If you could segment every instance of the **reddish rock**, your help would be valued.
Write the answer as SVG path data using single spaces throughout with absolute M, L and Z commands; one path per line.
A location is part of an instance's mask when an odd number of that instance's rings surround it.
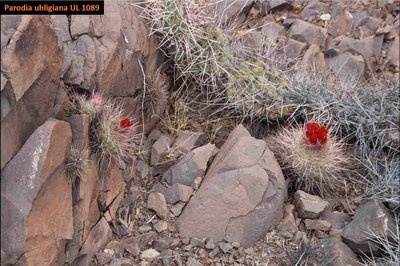
M 34 264 L 46 265 L 55 259 L 56 254 L 62 249 L 64 241 L 72 238 L 72 209 L 71 188 L 66 177 L 62 172 L 64 167 L 63 163 L 67 149 L 71 141 L 71 130 L 68 123 L 54 119 L 50 119 L 33 133 L 21 149 L 7 164 L 2 170 L 1 187 L 1 215 L 2 219 L 1 228 L 1 239 L 2 259 L 15 258 L 21 255 L 30 247 L 38 247 L 38 253 L 49 251 L 49 255 L 38 258 L 31 257 L 29 251 L 24 258 L 29 263 L 34 258 Z

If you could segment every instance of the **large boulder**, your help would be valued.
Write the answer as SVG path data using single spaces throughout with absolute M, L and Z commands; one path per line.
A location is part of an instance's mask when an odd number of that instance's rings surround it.
M 176 226 L 183 237 L 211 238 L 215 241 L 227 240 L 231 242 L 240 242 L 241 246 L 248 247 L 263 237 L 270 227 L 277 224 L 283 216 L 283 204 L 287 196 L 286 186 L 282 172 L 273 154 L 268 148 L 265 141 L 253 138 L 243 126 L 239 125 L 231 134 L 220 150 L 210 167 L 203 183 L 186 207 L 176 222 Z
M 65 155 L 71 140 L 71 130 L 68 123 L 53 119 L 49 119 L 33 133 L 16 155 L 6 165 L 2 170 L 1 177 L 1 215 L 2 219 L 1 228 L 1 247 L 2 259 L 11 261 L 23 255 L 21 259 L 31 265 L 48 265 L 58 263 L 59 255 L 63 252 L 66 240 L 71 239 L 73 234 L 72 201 L 71 187 L 63 171 Z
M 63 57 L 63 51 L 57 40 L 57 36 L 51 25 L 50 16 L 24 16 L 19 20 L 13 21 L 12 16 L 3 20 L 11 22 L 2 27 L 2 33 L 8 33 L 9 41 L 3 45 L 2 39 L 1 59 L 1 72 L 3 76 L 1 95 L 2 116 L 1 121 L 1 143 L 2 149 L 1 168 L 13 157 L 36 128 L 42 124 L 56 112 L 55 103 L 56 105 L 58 91 L 62 91 L 60 80 Z

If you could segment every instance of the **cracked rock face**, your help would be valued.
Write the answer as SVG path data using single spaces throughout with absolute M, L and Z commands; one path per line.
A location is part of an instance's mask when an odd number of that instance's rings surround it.
M 277 224 L 283 215 L 283 204 L 286 197 L 286 186 L 282 172 L 274 156 L 264 141 L 253 138 L 243 126 L 239 125 L 231 134 L 217 155 L 209 169 L 203 184 L 188 204 L 175 224 L 183 237 L 211 238 L 215 241 L 227 240 L 231 242 L 239 242 L 242 247 L 249 247 L 263 237 L 271 226 Z

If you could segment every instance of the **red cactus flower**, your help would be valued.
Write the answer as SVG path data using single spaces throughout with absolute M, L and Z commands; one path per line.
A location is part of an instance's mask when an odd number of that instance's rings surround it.
M 123 128 L 127 128 L 132 126 L 133 125 L 130 120 L 129 118 L 126 118 L 120 121 L 120 127 Z
M 101 100 L 101 97 L 98 95 L 96 95 L 94 99 L 94 103 L 92 104 L 96 105 L 100 104 Z
M 310 144 L 315 145 L 319 142 L 321 145 L 325 144 L 327 140 L 328 132 L 327 128 L 324 126 L 319 126 L 318 124 L 314 123 L 308 123 L 306 126 L 306 137 L 307 137 Z

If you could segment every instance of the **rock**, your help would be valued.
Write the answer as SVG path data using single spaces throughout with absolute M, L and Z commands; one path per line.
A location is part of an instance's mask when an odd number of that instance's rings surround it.
M 204 248 L 204 240 L 199 238 L 194 237 L 190 239 L 190 245 L 193 247 L 199 247 Z
M 196 177 L 200 176 L 204 176 L 205 171 L 207 167 L 207 163 L 211 156 L 215 146 L 214 144 L 207 144 L 207 145 L 197 148 L 186 155 L 179 161 L 168 170 L 163 176 L 167 183 L 171 185 L 178 183 L 186 185 L 191 186 Z
M 162 231 L 167 231 L 168 229 L 168 223 L 165 221 L 160 221 L 155 224 L 154 225 L 154 229 L 159 233 L 164 232 Z
M 216 24 L 226 24 L 237 23 L 239 24 L 243 21 L 236 21 L 241 12 L 245 14 L 249 12 L 252 5 L 254 1 L 252 0 L 236 0 L 233 2 L 229 0 L 208 0 L 206 1 L 214 4 L 209 6 L 206 12 L 210 17 L 216 18 Z
M 288 2 L 290 1 L 284 0 L 267 0 L 267 8 L 268 12 L 273 12 L 278 11 L 284 9 L 289 9 L 289 10 L 293 9 L 293 6 Z
M 143 225 L 139 227 L 139 232 L 142 234 L 148 232 L 152 230 L 152 227 L 146 224 L 147 225 Z
M 351 38 L 345 38 L 340 42 L 338 47 L 341 53 L 348 52 L 356 53 L 361 55 L 363 56 L 365 61 L 366 61 L 370 66 L 372 62 L 374 43 L 374 36 L 369 36 L 371 37 L 367 37 L 360 40 L 356 40 Z
M 261 32 L 270 39 L 273 40 L 277 39 L 277 37 L 281 35 L 281 33 L 285 30 L 284 26 L 272 21 L 273 22 L 268 22 L 263 25 L 261 29 Z
M 157 233 L 153 232 L 155 231 L 152 231 L 148 232 L 138 236 L 136 242 L 137 240 L 138 245 L 140 249 L 140 250 L 144 250 L 152 244 L 157 238 Z
M 217 248 L 216 248 L 209 253 L 209 257 L 213 258 L 214 257 L 219 253 L 219 249 Z
M 362 77 L 364 73 L 365 63 L 364 58 L 360 55 L 356 55 L 358 56 L 353 55 L 349 52 L 346 52 L 330 58 L 325 58 L 325 61 L 328 69 L 329 69 L 335 73 L 343 76 L 351 80 L 358 81 Z
M 1 61 L 1 72 L 8 80 L 2 90 L 2 100 L 6 97 L 10 108 L 5 116 L 2 111 L 1 128 L 1 144 L 2 148 L 1 165 L 1 169 L 14 156 L 27 140 L 32 133 L 56 112 L 55 102 L 59 90 L 64 90 L 60 80 L 63 56 L 62 48 L 57 41 L 57 35 L 51 27 L 51 23 L 50 16 L 25 16 L 22 18 L 14 18 L 11 15 L 9 19 L 2 18 L 2 25 L 1 34 L 3 38 L 5 35 L 8 40 L 4 45 L 2 37 Z M 5 91 L 9 91 L 7 95 L 3 94 Z M 25 45 L 28 43 L 32 45 Z
M 368 29 L 372 31 L 372 33 L 375 33 L 378 28 L 381 24 L 382 23 L 382 19 L 374 17 L 369 16 L 365 23 L 365 24 L 368 28 Z
M 308 230 L 312 230 L 327 231 L 331 228 L 331 224 L 328 222 L 324 220 L 317 220 L 305 219 L 305 225 Z
M 240 243 L 238 242 L 233 242 L 232 245 L 234 248 L 239 248 L 240 247 Z
M 355 266 L 360 265 L 355 254 L 353 252 L 348 246 L 339 240 L 331 238 L 327 238 L 325 239 L 321 239 L 318 244 L 321 249 L 327 250 L 326 254 L 323 255 L 328 259 L 328 263 L 323 265 L 331 266 L 342 265 L 351 266 Z
M 148 198 L 147 207 L 150 209 L 154 210 L 160 218 L 164 219 L 168 218 L 167 217 L 168 212 L 166 202 L 164 196 L 160 193 L 151 193 Z
M 388 64 L 386 64 L 390 67 L 394 67 L 398 73 L 399 65 L 399 48 L 398 50 L 399 44 L 399 37 L 397 34 L 394 39 L 390 43 L 390 47 L 388 51 L 389 59 Z
M 284 217 L 281 222 L 277 227 L 281 235 L 291 237 L 298 231 L 298 227 L 297 227 L 295 219 L 293 215 L 294 206 L 290 204 L 286 204 L 284 213 Z
M 305 53 L 301 62 L 302 67 L 305 69 L 313 70 L 317 71 L 319 70 L 321 71 L 325 69 L 325 64 L 324 55 L 320 50 L 318 46 L 314 44 L 312 44 L 309 49 Z
M 110 165 L 106 170 L 101 173 L 102 174 L 101 179 L 100 190 L 97 201 L 98 199 L 99 208 L 104 211 L 108 208 L 112 217 L 114 218 L 117 210 L 122 199 L 124 193 L 123 192 L 125 184 L 122 174 L 120 170 L 116 161 L 112 161 Z
M 204 265 L 197 260 L 193 258 L 189 258 L 187 263 L 186 266 L 201 266 Z
M 369 201 L 357 209 L 352 222 L 345 226 L 342 236 L 343 241 L 356 253 L 360 253 L 362 252 L 367 254 L 377 252 L 379 248 L 377 244 L 368 239 L 368 232 L 376 235 L 380 237 L 386 237 L 390 235 L 389 231 L 396 232 L 396 226 L 391 216 L 384 206 L 378 200 L 374 199 Z
M 141 150 L 141 155 L 147 160 L 149 160 L 151 155 L 151 150 L 154 143 L 156 141 L 163 135 L 161 131 L 160 130 L 156 128 L 151 131 L 146 140 L 145 140 Z
M 321 215 L 321 220 L 325 220 L 331 224 L 332 226 L 333 227 L 337 229 L 343 229 L 345 225 L 346 225 L 351 222 L 351 220 L 350 216 L 345 213 L 336 211 L 332 211 L 331 208 L 326 208 L 322 214 Z
M 91 18 L 88 16 L 71 15 L 71 22 L 70 29 L 72 37 L 76 37 L 76 36 L 89 33 Z
M 226 253 L 232 249 L 234 247 L 229 243 L 221 242 L 220 241 L 219 246 L 223 253 Z
M 149 175 L 149 166 L 146 162 L 142 160 L 138 160 L 137 162 L 136 169 L 136 176 L 137 176 L 139 180 L 145 180 Z
M 112 234 L 111 230 L 107 222 L 103 216 L 98 222 L 91 230 L 88 235 L 82 246 L 82 248 L 80 252 L 82 254 L 89 254 L 85 256 L 88 261 L 95 253 L 102 248 L 110 241 Z M 79 257 L 77 260 L 79 261 Z
M 292 59 L 294 59 L 301 55 L 306 48 L 307 46 L 307 44 L 290 38 L 288 38 L 286 44 L 286 45 L 284 48 L 286 57 Z
M 320 1 L 316 0 L 311 0 L 311 2 L 310 0 L 305 8 L 304 6 L 304 8 L 300 14 L 300 17 L 305 20 L 313 20 L 311 19 L 315 16 L 318 16 L 329 11 L 329 5 Z
M 174 149 L 176 149 L 184 153 L 185 154 L 196 148 L 206 144 L 207 140 L 206 135 L 202 132 L 181 131 L 180 131 L 173 145 Z
M 248 255 L 250 255 L 254 254 L 254 249 L 251 247 L 248 248 L 243 251 Z
M 354 28 L 358 28 L 360 26 L 364 25 L 368 19 L 368 15 L 366 13 L 354 12 L 355 13 L 351 13 L 353 17 L 353 26 Z
M 159 184 L 153 189 L 154 192 L 158 192 L 164 195 L 165 199 L 168 204 L 174 204 L 180 201 L 185 202 L 189 200 L 193 190 L 191 187 L 176 183 L 176 184 L 173 185 L 167 188 L 166 188 Z
M 344 35 L 349 32 L 350 32 L 353 26 L 353 18 L 352 14 L 348 11 L 344 5 L 338 3 L 334 3 L 333 5 L 332 20 L 328 30 L 328 33 L 334 36 Z
M 241 124 L 231 134 L 218 153 L 209 169 L 204 182 L 197 192 L 192 198 L 176 222 L 177 229 L 183 237 L 212 238 L 217 241 L 226 240 L 230 242 L 238 241 L 243 247 L 248 247 L 263 237 L 269 227 L 278 223 L 283 216 L 283 202 L 286 197 L 286 187 L 282 173 L 276 160 L 264 141 L 254 139 Z
M 140 256 L 140 259 L 145 260 L 151 261 L 157 258 L 160 254 L 159 252 L 154 249 L 148 249 L 144 251 L 143 251 Z
M 170 237 L 166 237 L 166 238 L 159 239 L 155 241 L 154 248 L 159 252 L 161 252 L 169 248 L 171 244 L 174 239 L 175 238 Z
M 329 203 L 321 199 L 320 197 L 308 194 L 300 190 L 298 190 L 294 195 L 296 208 L 300 217 L 314 219 L 319 217 L 319 216 L 324 210 L 328 205 Z
M 319 27 L 313 24 L 297 19 L 295 23 L 292 26 L 289 33 L 289 37 L 293 39 L 301 42 L 306 43 L 309 45 L 314 44 L 319 46 L 320 47 L 324 47 L 327 34 L 327 30 L 321 27 Z
M 112 254 L 103 252 L 100 252 L 96 254 L 96 259 L 97 261 L 100 265 L 104 265 L 112 261 L 113 256 Z
M 67 122 L 69 122 L 71 127 L 72 133 L 72 145 L 81 150 L 88 149 L 89 147 L 89 116 L 84 114 L 80 114 L 78 115 L 73 115 L 67 119 Z
M 58 254 L 62 249 L 67 239 L 72 239 L 73 231 L 71 186 L 64 172 L 64 167 L 63 163 L 67 149 L 71 142 L 72 134 L 68 123 L 50 118 L 32 134 L 21 149 L 7 164 L 1 171 L 1 215 L 2 219 L 1 228 L 1 241 L 2 259 L 15 258 L 22 255 L 27 263 L 40 264 L 55 262 Z M 24 255 L 25 250 L 32 250 Z
M 206 242 L 206 246 L 205 244 L 206 249 L 210 249 L 210 250 L 215 248 L 215 245 L 212 238 L 209 238 Z
M 380 57 L 383 43 L 384 37 L 385 36 L 382 35 L 378 36 L 374 36 L 373 39 L 373 55 L 375 58 L 379 58 Z
M 167 160 L 162 162 L 155 165 L 149 169 L 150 175 L 154 177 L 156 176 L 163 175 L 170 167 L 174 165 L 175 161 L 175 159 L 170 159 L 172 160 Z
M 202 177 L 197 177 L 192 184 L 192 188 L 196 190 L 198 189 L 202 181 Z
M 162 135 L 153 145 L 151 151 L 151 165 L 154 165 L 159 163 L 165 159 L 164 157 L 168 151 L 172 146 L 172 141 L 173 141 L 171 137 L 167 135 Z
M 181 213 L 183 209 L 183 208 L 185 205 L 185 203 L 178 203 L 174 205 L 171 209 L 171 211 L 175 217 L 178 217 Z

